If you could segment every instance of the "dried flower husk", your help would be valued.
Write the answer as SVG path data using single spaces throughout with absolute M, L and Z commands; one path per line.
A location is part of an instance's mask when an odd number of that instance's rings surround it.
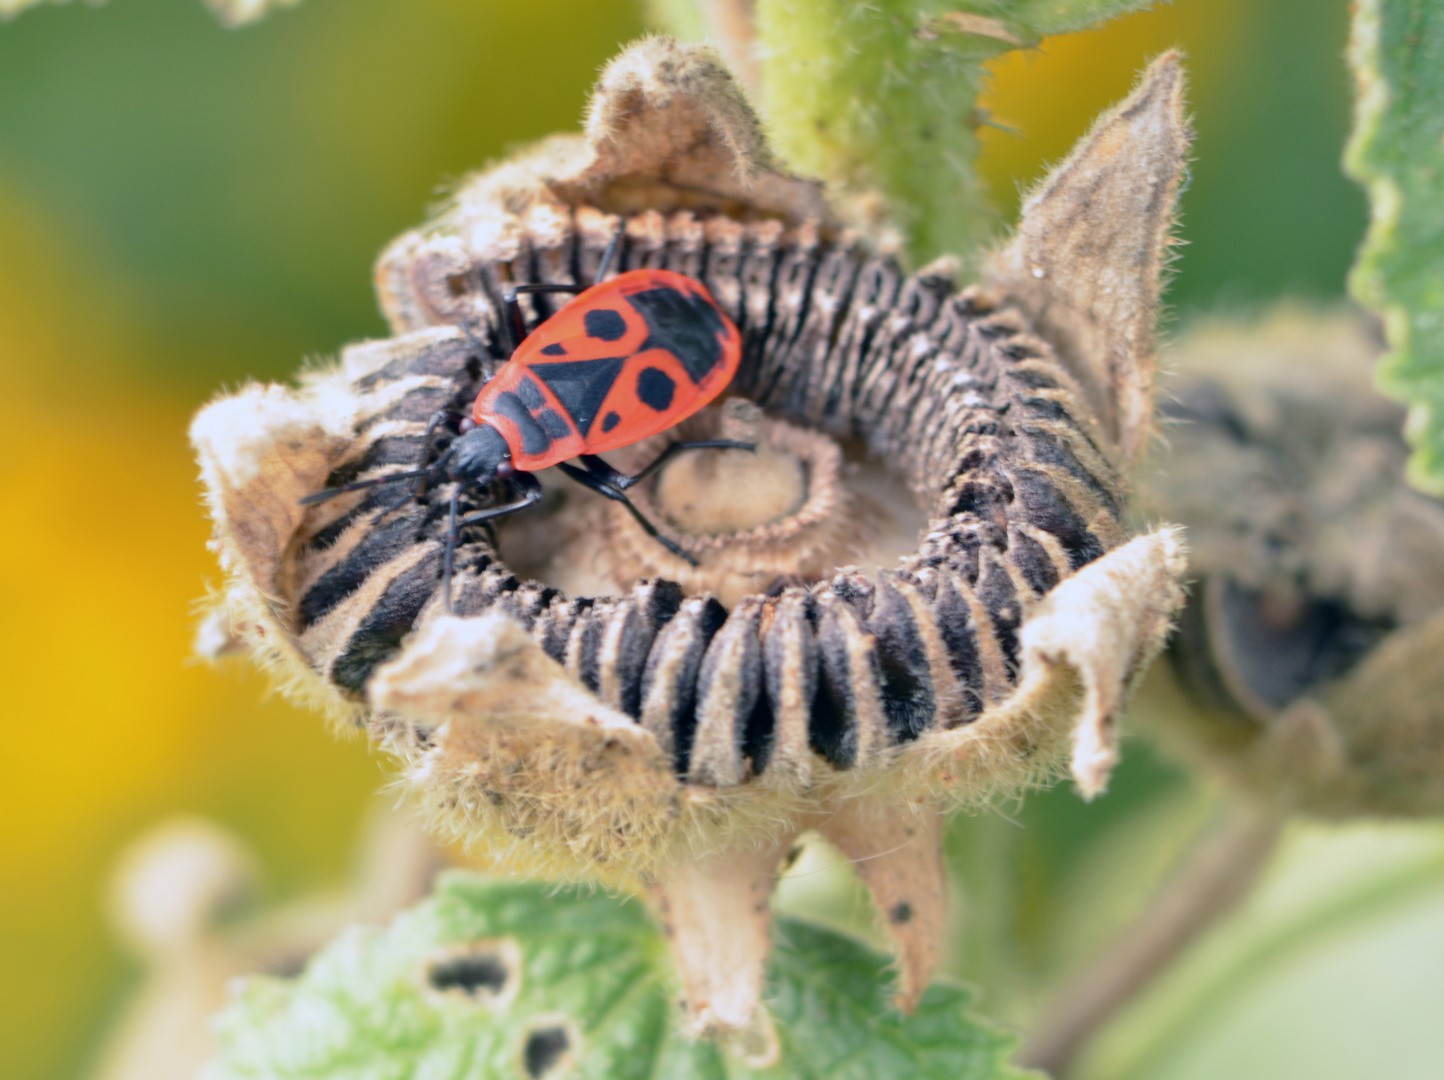
M 1179 373 L 1164 411 L 1171 420 L 1168 457 L 1146 476 L 1144 505 L 1189 526 L 1199 584 L 1171 654 L 1190 702 L 1144 712 L 1149 729 L 1174 748 L 1263 799 L 1325 816 L 1444 813 L 1444 522 L 1444 504 L 1409 487 L 1404 474 L 1409 449 L 1399 435 L 1404 410 L 1373 390 L 1370 373 L 1382 345 L 1359 314 L 1283 308 L 1256 324 L 1217 322 L 1200 325 L 1178 344 L 1172 359 Z
M 396 337 L 345 349 L 338 368 L 311 377 L 298 392 L 253 387 L 202 412 L 193 429 L 215 517 L 234 629 L 302 695 L 361 725 L 403 761 L 405 779 L 440 830 L 527 869 L 649 885 L 669 915 L 698 1029 L 745 1031 L 756 1009 L 770 890 L 780 852 L 801 829 L 816 828 L 859 860 L 901 946 L 904 1005 L 924 989 L 943 912 L 938 813 L 1054 779 L 1068 761 L 1084 794 L 1100 792 L 1116 757 L 1117 719 L 1129 689 L 1161 645 L 1181 596 L 1181 538 L 1171 528 L 1130 539 L 1122 524 L 1126 476 L 1151 427 L 1153 305 L 1187 139 L 1177 56 L 1164 56 L 1031 201 L 1018 237 L 995 258 L 987 286 L 957 292 L 945 263 L 909 275 L 831 215 L 817 186 L 777 170 L 746 103 L 711 52 L 656 38 L 629 49 L 601 76 L 583 138 L 555 139 L 468 182 L 434 223 L 393 243 L 378 264 L 378 288 Z M 701 562 L 686 574 L 565 493 L 514 525 L 463 533 L 451 617 L 438 594 L 447 484 L 377 517 L 400 493 L 388 485 L 301 510 L 295 500 L 326 485 L 413 468 L 426 456 L 425 423 L 437 408 L 464 409 L 503 359 L 499 293 L 511 282 L 587 283 L 620 225 L 622 269 L 663 266 L 701 279 L 742 331 L 745 355 L 728 404 L 695 424 L 748 424 L 762 445 L 745 484 L 729 463 L 677 463 L 638 496 Z M 927 524 L 900 559 L 839 566 L 833 560 L 882 531 L 844 463 L 877 460 L 921 508 Z M 580 598 L 514 571 L 504 554 L 608 582 L 616 591 Z M 1055 244 L 1029 224 L 1066 205 L 1071 226 L 1093 213 L 1101 246 L 1070 226 Z M 1109 253 L 1107 305 L 1067 268 L 1101 250 Z M 701 533 L 687 532 L 689 495 L 714 509 Z M 1039 323 L 1070 328 L 1064 353 L 1034 331 Z M 722 942 L 735 952 L 728 976 L 705 968 Z M 535 324 L 554 309 L 534 296 L 526 315 Z M 706 916 L 729 894 L 732 922 Z M 1096 193 L 1079 207 L 1074 182 Z M 756 512 L 764 490 L 776 518 Z

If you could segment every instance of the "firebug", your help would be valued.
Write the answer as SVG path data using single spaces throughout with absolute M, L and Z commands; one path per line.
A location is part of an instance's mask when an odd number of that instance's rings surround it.
M 443 570 L 443 593 L 450 612 L 453 557 L 461 528 L 513 514 L 541 502 L 544 489 L 533 473 L 554 466 L 578 483 L 625 506 L 646 532 L 675 554 L 696 566 L 696 559 L 663 534 L 632 504 L 624 492 L 686 449 L 753 449 L 752 444 L 723 440 L 676 442 L 634 476 L 619 472 L 596 455 L 638 442 L 676 426 L 716 398 L 734 378 L 741 356 L 741 334 L 699 280 L 662 269 L 637 269 L 606 278 L 622 235 L 620 231 L 604 253 L 594 285 L 523 284 L 504 293 L 511 356 L 479 392 L 468 417 L 440 411 L 427 427 L 426 454 L 438 426 L 454 422 L 458 435 L 436 461 L 426 467 L 329 488 L 300 500 L 312 505 L 346 492 L 415 478 L 419 486 L 382 511 L 377 521 L 422 491 L 427 481 L 453 480 Z M 579 294 L 527 336 L 518 295 L 570 292 Z M 508 480 L 518 498 L 460 517 L 459 500 L 463 488 L 488 485 L 495 479 Z

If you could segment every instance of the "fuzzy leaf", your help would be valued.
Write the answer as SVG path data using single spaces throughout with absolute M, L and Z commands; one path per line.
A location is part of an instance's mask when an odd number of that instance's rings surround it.
M 435 895 L 381 930 L 352 929 L 317 956 L 297 980 L 253 977 L 217 1021 L 222 1053 L 206 1072 L 207 1080 L 438 1077 L 481 1080 L 565 1076 L 618 1080 L 767 1077 L 771 1078 L 1003 1080 L 1025 1076 L 1005 1063 L 1014 1040 L 967 1015 L 969 992 L 956 986 L 935 985 L 910 1018 L 889 1008 L 888 961 L 848 938 L 800 922 L 782 922 L 770 974 L 768 1002 L 781 1045 L 780 1061 L 760 1069 L 750 1068 L 737 1053 L 683 1036 L 665 943 L 638 903 L 625 904 L 596 893 L 556 892 L 541 884 L 504 883 L 456 872 L 443 878 Z
M 1383 389 L 1411 406 L 1406 432 L 1416 451 L 1410 465 L 1410 479 L 1424 490 L 1444 494 L 1444 0 L 1356 0 L 1350 56 L 1357 83 L 1355 126 L 1345 158 L 1346 170 L 1368 188 L 1373 218 L 1350 281 L 1354 297 L 1383 314 L 1391 350 L 1378 372 Z
M 974 130 L 984 119 L 974 109 L 985 62 L 1006 51 L 1036 45 L 1044 35 L 1075 30 L 1149 4 L 1147 0 L 884 0 L 862 5 L 848 0 L 757 0 L 756 11 L 764 110 L 770 128 L 785 158 L 798 170 L 823 177 L 843 189 L 879 191 L 887 213 L 917 259 L 965 251 L 986 236 L 993 222 L 972 167 L 979 148 Z

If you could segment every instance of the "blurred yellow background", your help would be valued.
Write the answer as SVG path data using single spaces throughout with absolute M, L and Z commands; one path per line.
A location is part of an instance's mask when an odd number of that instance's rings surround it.
M 223 32 L 195 0 L 113 0 L 107 7 L 43 6 L 0 28 L 0 611 L 0 664 L 6 751 L 0 759 L 0 1076 L 50 1079 L 80 1075 L 135 974 L 103 925 L 101 895 L 116 849 L 149 824 L 178 810 L 207 814 L 234 829 L 260 852 L 277 899 L 335 879 L 345 871 L 363 804 L 385 781 L 384 765 L 359 742 L 335 743 L 318 720 L 267 696 L 262 678 L 239 667 L 207 668 L 189 660 L 193 602 L 216 577 L 184 432 L 190 415 L 214 391 L 248 377 L 284 378 L 307 358 L 383 330 L 370 292 L 370 259 L 391 236 L 419 221 L 443 182 L 523 141 L 575 125 L 597 66 L 644 27 L 632 0 L 561 0 L 524 6 L 492 0 L 312 0 L 245 31 Z M 1186 248 L 1172 300 L 1181 309 L 1254 304 L 1285 294 L 1336 297 L 1364 220 L 1363 200 L 1336 170 L 1348 115 L 1344 5 L 1295 0 L 1187 0 L 998 62 L 986 106 L 1016 133 L 987 130 L 982 168 L 1005 214 L 1045 161 L 1061 156 L 1100 108 L 1123 94 L 1146 57 L 1179 42 L 1190 52 L 1199 135 L 1193 184 L 1184 199 Z M 1084 811 L 1066 791 L 1053 795 L 1058 845 L 1092 821 L 1122 814 L 1179 781 L 1140 755 L 1136 783 L 1125 768 L 1116 799 Z

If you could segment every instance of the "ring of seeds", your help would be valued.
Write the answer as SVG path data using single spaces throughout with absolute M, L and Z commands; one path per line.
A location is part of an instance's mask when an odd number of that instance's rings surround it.
M 870 577 L 850 567 L 817 584 L 750 596 L 727 609 L 710 595 L 686 596 L 674 581 L 642 580 L 620 597 L 574 598 L 508 570 L 487 527 L 467 530 L 457 551 L 456 613 L 465 617 L 498 610 L 514 618 L 583 685 L 651 730 L 671 753 L 679 779 L 726 788 L 772 771 L 807 772 L 814 754 L 838 770 L 865 768 L 926 731 L 965 724 L 1009 693 L 1016 679 L 1018 631 L 1028 601 L 1124 541 L 1122 482 L 1069 374 L 1019 314 L 928 270 L 909 276 L 892 260 L 813 227 L 683 212 L 628 217 L 619 269 L 662 267 L 700 279 L 743 334 L 744 356 L 732 389 L 775 417 L 862 444 L 914 492 L 930 523 L 915 553 Z M 418 346 L 349 349 L 346 363 L 362 405 L 355 443 L 327 481 L 329 486 L 416 467 L 427 452 L 424 424 L 439 407 L 467 412 L 480 386 L 506 359 L 495 314 L 506 286 L 523 282 L 590 283 L 618 218 L 584 206 L 560 222 L 554 210 L 533 228 L 525 217 L 511 257 L 444 274 L 422 256 L 390 273 L 410 281 L 431 318 L 464 331 L 418 330 Z M 289 553 L 297 584 L 293 627 L 316 669 L 350 697 L 361 698 L 368 678 L 420 621 L 438 613 L 446 484 L 372 522 L 402 491 L 398 481 L 314 509 Z M 544 297 L 528 297 L 533 327 L 556 309 Z M 466 492 L 462 509 L 478 509 L 501 492 Z

